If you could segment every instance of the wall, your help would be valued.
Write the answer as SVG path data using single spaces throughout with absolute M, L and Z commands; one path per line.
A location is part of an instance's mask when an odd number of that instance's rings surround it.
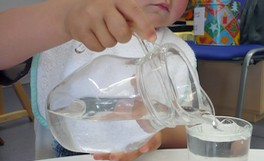
M 3 11 L 7 9 L 19 6 L 21 6 L 25 5 L 39 2 L 43 1 L 45 0 L 1 0 L 0 3 L 0 11 Z

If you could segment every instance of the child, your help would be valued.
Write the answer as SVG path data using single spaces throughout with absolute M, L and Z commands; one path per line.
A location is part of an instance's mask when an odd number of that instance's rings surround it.
M 1 56 L 0 63 L 0 70 L 22 62 L 37 53 L 64 43 L 72 39 L 74 39 L 82 42 L 90 49 L 94 51 L 101 51 L 107 47 L 112 47 L 118 42 L 125 43 L 131 38 L 132 32 L 136 32 L 142 38 L 150 40 L 155 40 L 155 30 L 153 25 L 151 24 L 142 10 L 133 0 L 65 0 L 56 1 L 52 0 L 48 0 L 41 3 L 21 7 L 8 10 L 0 13 L 0 29 L 1 33 L 0 40 L 0 52 Z
M 52 25 L 63 30 L 52 30 L 55 28 L 50 28 L 42 32 L 42 26 L 39 25 L 41 33 L 37 35 L 44 39 L 41 40 L 33 36 L 36 41 L 32 45 L 32 49 L 23 49 L 20 59 L 14 58 L 15 63 L 8 60 L 10 59 L 1 59 L 2 68 L 20 62 L 36 52 L 61 44 L 61 45 L 53 48 L 44 52 L 40 55 L 35 57 L 32 66 L 31 80 L 32 92 L 32 107 L 37 120 L 35 123 L 36 139 L 36 159 L 42 159 L 51 157 L 55 157 L 56 153 L 59 155 L 65 155 L 65 150 L 56 143 L 48 128 L 43 126 L 47 126 L 45 119 L 46 98 L 51 89 L 67 76 L 85 63 L 90 62 L 99 55 L 110 54 L 118 55 L 124 57 L 133 57 L 135 58 L 142 57 L 144 54 L 135 36 L 130 39 L 132 33 L 135 32 L 143 38 L 154 41 L 157 38 L 155 42 L 161 44 L 169 42 L 173 42 L 185 52 L 195 68 L 196 64 L 194 55 L 192 51 L 183 40 L 177 37 L 166 28 L 163 27 L 171 24 L 181 17 L 187 5 L 188 0 L 109 0 L 64 0 L 60 2 L 54 1 L 49 1 L 40 7 L 40 12 L 49 4 L 53 4 L 53 7 L 60 11 L 61 15 L 55 14 L 57 16 L 62 16 L 55 19 L 59 21 L 61 17 L 65 20 L 66 27 L 62 27 L 62 22 L 58 25 L 57 21 L 52 21 Z M 177 127 L 174 129 L 165 129 L 158 133 L 147 143 L 142 147 L 130 153 L 94 154 L 94 159 L 109 160 L 133 160 L 142 154 L 156 149 L 160 147 L 165 148 L 181 146 L 180 143 L 184 144 L 185 136 L 182 127 Z M 13 55 L 13 47 L 12 50 L 2 51 Z M 156 36 L 152 30 L 152 24 L 156 30 Z M 49 16 L 41 21 L 48 22 Z M 51 12 L 45 11 L 48 15 L 55 11 L 51 9 Z M 20 39 L 25 46 L 31 46 L 28 44 L 24 44 L 23 39 Z M 40 41 L 44 45 L 39 45 Z M 93 5 L 98 7 L 89 7 Z M 38 12 L 34 12 L 39 16 Z M 15 55 L 10 56 L 19 57 Z M 85 48 L 82 43 L 87 47 Z

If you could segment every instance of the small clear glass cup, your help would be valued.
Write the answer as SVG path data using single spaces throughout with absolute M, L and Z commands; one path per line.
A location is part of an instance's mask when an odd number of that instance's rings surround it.
M 186 126 L 187 134 L 188 157 L 189 161 L 202 161 L 206 160 L 215 161 L 248 161 L 248 151 L 249 151 L 252 132 L 253 129 L 252 124 L 245 120 L 238 118 L 227 116 L 215 116 L 219 122 L 218 126 L 216 128 L 209 124 L 204 123 L 195 125 Z

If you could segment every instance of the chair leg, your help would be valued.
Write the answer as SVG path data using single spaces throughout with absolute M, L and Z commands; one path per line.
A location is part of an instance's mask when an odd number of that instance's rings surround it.
M 17 82 L 13 84 L 13 86 L 15 90 L 15 91 L 19 98 L 21 103 L 22 103 L 23 107 L 27 112 L 29 116 L 29 118 L 32 122 L 34 119 L 34 118 L 31 108 L 31 104 L 28 97 L 27 96 L 27 95 L 23 88 L 22 84 L 18 81 Z
M 260 48 L 256 49 L 253 49 L 249 51 L 244 59 L 243 64 L 241 71 L 240 83 L 239 87 L 237 103 L 236 113 L 236 117 L 241 118 L 242 118 L 244 105 L 244 100 L 246 85 L 248 71 L 248 67 L 252 59 L 253 55 L 259 52 L 263 52 L 264 50 L 264 48 Z
M 0 146 L 3 145 L 4 145 L 4 141 L 0 136 Z
M 4 110 L 4 102 L 3 89 L 1 85 L 0 87 L 0 115 L 4 114 L 5 113 Z
M 251 59 L 251 58 L 243 62 L 243 65 L 241 71 L 240 82 L 238 94 L 237 103 L 236 113 L 236 117 L 241 118 L 242 118 L 243 110 L 244 99 L 246 86 L 247 76 L 249 63 Z
M 2 86 L 0 86 L 0 115 L 4 114 L 4 104 L 3 91 Z M 0 136 L 0 146 L 3 145 L 4 145 L 4 141 Z

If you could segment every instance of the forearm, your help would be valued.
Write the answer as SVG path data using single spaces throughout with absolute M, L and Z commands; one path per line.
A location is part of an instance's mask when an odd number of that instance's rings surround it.
M 147 18 L 142 9 L 136 4 L 134 0 L 79 0 L 49 0 L 42 3 L 10 10 L 0 13 L 0 29 L 1 33 L 0 38 L 0 70 L 19 63 L 39 52 L 56 46 L 72 39 L 80 41 L 89 49 L 95 51 L 101 51 L 106 48 L 113 47 L 117 42 L 124 43 L 129 41 L 134 31 L 142 38 L 152 41 L 156 40 L 156 32 L 154 27 Z
M 0 54 L 1 58 L 0 61 L 0 69 L 6 68 L 19 63 L 39 52 L 58 45 L 70 40 L 64 29 L 63 24 L 65 14 L 64 11 L 66 6 L 67 8 L 67 3 L 57 3 L 63 0 L 52 0 L 41 3 L 33 5 L 12 9 L 7 11 L 0 14 Z
M 162 137 L 162 143 L 160 147 L 161 148 L 186 148 L 187 144 L 186 139 L 186 131 L 184 126 L 183 125 L 179 125 L 175 128 L 167 128 L 161 131 Z

